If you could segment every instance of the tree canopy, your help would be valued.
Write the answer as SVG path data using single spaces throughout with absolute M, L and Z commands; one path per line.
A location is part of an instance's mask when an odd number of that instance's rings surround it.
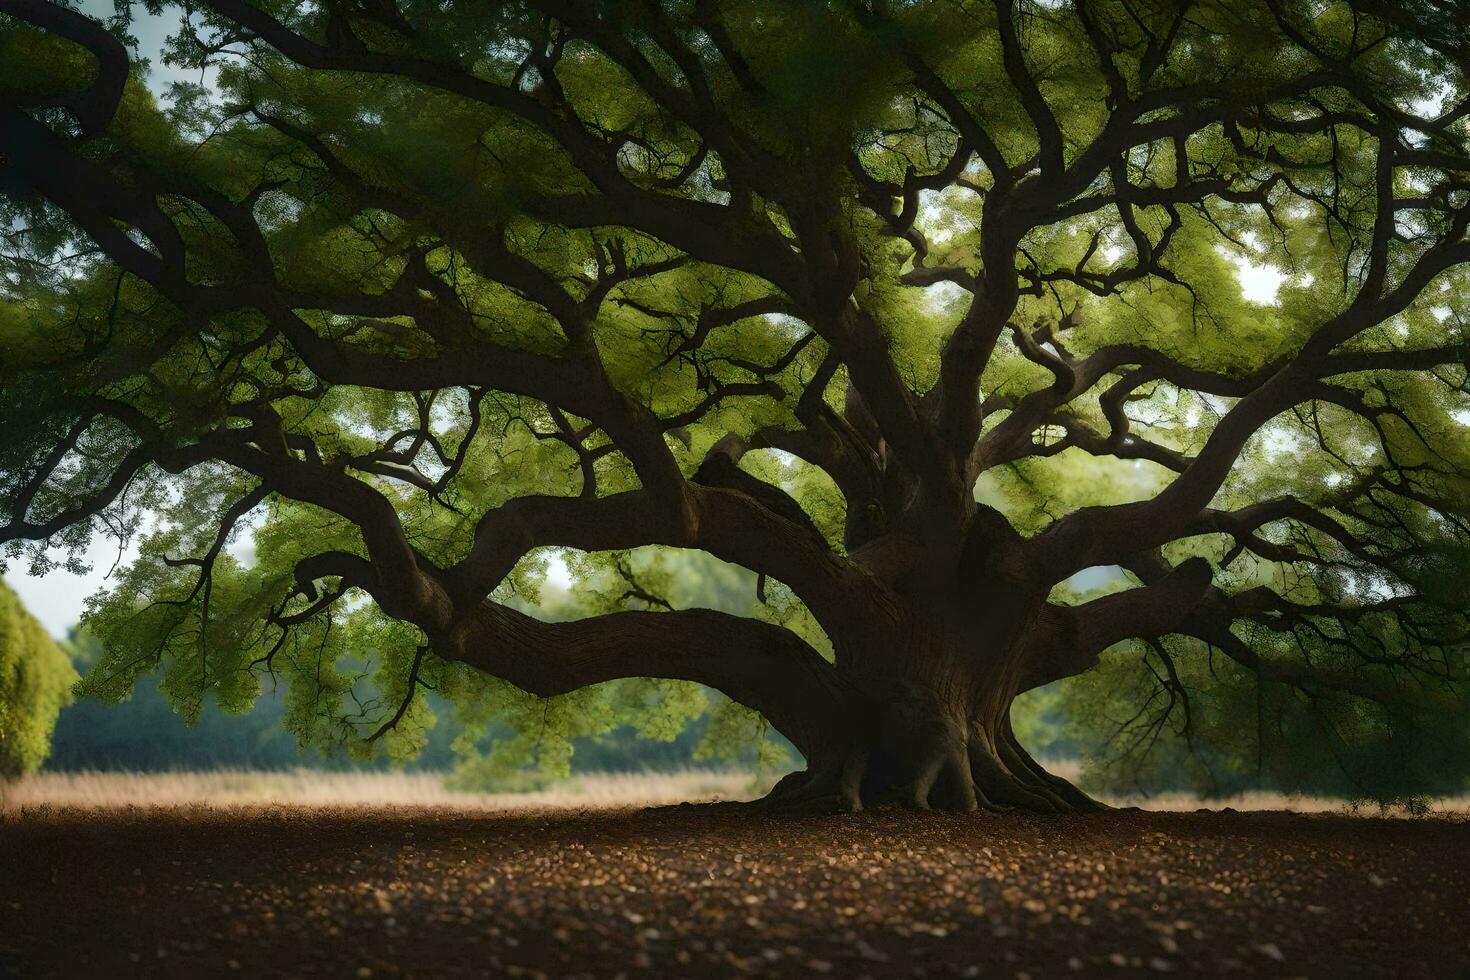
M 266 676 L 285 673 L 297 733 L 408 752 L 423 737 L 431 689 L 482 723 L 512 715 L 523 730 L 587 730 L 621 705 L 665 737 L 705 707 L 687 681 L 723 690 L 742 725 L 772 724 L 805 754 L 809 769 L 775 796 L 850 806 L 895 791 L 921 805 L 1076 807 L 1086 800 L 1030 760 L 1008 721 L 1015 695 L 1108 664 L 1105 713 L 1133 751 L 1165 734 L 1230 744 L 1250 704 L 1256 745 L 1308 739 L 1367 792 L 1394 792 L 1410 758 L 1463 779 L 1470 421 L 1463 312 L 1470 247 L 1468 29 L 1452 3 L 1361 0 L 933 0 L 424 3 L 413 0 L 191 3 L 166 56 L 212 79 L 152 96 L 120 18 L 107 25 L 45 0 L 0 0 L 1 370 L 0 541 L 41 568 L 49 545 L 79 549 L 98 531 L 141 538 L 141 554 L 89 620 L 107 648 L 85 688 L 115 698 L 161 662 L 176 705 L 248 707 Z M 756 573 L 755 588 L 717 609 L 695 608 L 673 568 L 694 550 Z M 537 608 L 548 568 L 565 563 L 578 601 L 555 617 Z M 1273 265 L 1284 277 L 1274 304 L 1245 298 L 1240 262 Z M 1098 566 L 1118 570 L 1097 596 L 1068 584 Z M 1353 768 L 1365 745 L 1391 764 Z M 252 561 L 230 550 L 248 531 Z

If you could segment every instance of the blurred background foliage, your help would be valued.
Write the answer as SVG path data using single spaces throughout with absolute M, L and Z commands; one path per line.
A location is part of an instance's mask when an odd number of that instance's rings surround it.
M 77 675 L 68 656 L 25 609 L 13 591 L 0 580 L 0 780 L 14 778 L 37 769 L 46 758 L 53 727 L 62 708 L 70 702 Z

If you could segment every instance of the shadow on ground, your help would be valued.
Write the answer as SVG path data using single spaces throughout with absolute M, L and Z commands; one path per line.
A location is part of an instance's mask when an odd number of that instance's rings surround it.
M 0 976 L 526 976 L 627 976 L 1040 977 L 1175 973 L 1186 976 L 1439 977 L 1469 975 L 1470 824 L 1462 819 L 1397 820 L 1277 813 L 1111 813 L 1093 817 L 951 816 L 898 812 L 797 820 L 704 809 L 652 812 L 478 816 L 426 810 L 328 811 L 281 808 L 29 813 L 0 825 Z

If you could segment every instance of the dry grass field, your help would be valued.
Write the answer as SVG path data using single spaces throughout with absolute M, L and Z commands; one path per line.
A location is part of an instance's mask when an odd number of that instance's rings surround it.
M 36 774 L 9 785 L 0 782 L 0 812 L 18 814 L 51 809 L 101 809 L 149 807 L 218 807 L 267 806 L 347 808 L 408 806 L 473 811 L 527 810 L 553 808 L 584 809 L 672 804 L 683 801 L 742 800 L 760 795 L 774 780 L 760 780 L 747 773 L 698 770 L 673 773 L 615 773 L 579 775 L 540 791 L 512 793 L 470 793 L 447 790 L 444 774 L 432 772 L 326 772 L 315 770 L 272 772 L 221 770 L 212 772 L 142 773 L 89 772 Z
M 578 775 L 537 792 L 471 793 L 447 790 L 443 774 L 430 772 L 326 772 L 315 770 L 272 772 L 221 770 L 217 771 L 144 774 L 107 772 L 41 773 L 10 784 L 0 783 L 0 814 L 44 813 L 51 810 L 156 807 L 251 807 L 272 806 L 330 808 L 416 807 L 481 812 L 544 810 L 592 810 L 726 800 L 749 800 L 762 794 L 776 779 L 740 772 L 700 770 L 666 773 L 607 773 Z M 1381 815 L 1376 807 L 1353 808 L 1341 800 L 1263 793 L 1205 801 L 1186 795 L 1108 798 L 1115 806 L 1136 806 L 1155 811 L 1193 811 L 1199 808 Z M 1470 814 L 1470 797 L 1437 801 L 1430 809 L 1439 814 Z M 1077 765 L 1053 762 L 1050 767 L 1063 776 L 1076 777 Z

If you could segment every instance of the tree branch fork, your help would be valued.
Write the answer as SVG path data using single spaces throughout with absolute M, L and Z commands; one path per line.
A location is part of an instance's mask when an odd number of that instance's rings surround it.
M 307 557 L 275 620 L 284 633 L 297 623 L 290 601 L 318 614 L 353 588 L 422 631 L 435 655 L 474 666 L 544 697 L 623 676 L 699 680 L 762 712 L 805 752 L 813 768 L 781 796 L 859 805 L 873 780 L 900 786 L 918 804 L 1083 806 L 1025 756 L 1004 718 L 1016 693 L 1084 671 L 1115 643 L 1182 634 L 1236 651 L 1229 625 L 1288 610 L 1301 617 L 1352 615 L 1343 608 L 1241 599 L 1213 583 L 1241 555 L 1287 564 L 1388 566 L 1395 555 L 1370 539 L 1386 517 L 1369 492 L 1434 507 L 1411 480 L 1380 481 L 1336 505 L 1284 498 L 1229 511 L 1213 507 L 1244 454 L 1272 421 L 1304 406 L 1331 405 L 1383 430 L 1408 415 L 1364 400 L 1343 378 L 1464 365 L 1463 344 L 1390 351 L 1357 343 L 1470 258 L 1470 207 L 1452 193 L 1410 198 L 1395 190 L 1401 170 L 1436 166 L 1447 180 L 1463 180 L 1470 158 L 1442 120 L 1412 120 L 1428 141 L 1412 146 L 1386 131 L 1403 113 L 1355 86 L 1353 70 L 1280 28 L 1321 63 L 1243 101 L 1244 85 L 1172 85 L 1166 80 L 1183 19 L 1141 39 L 1144 71 L 1130 83 L 1113 67 L 1118 37 L 1082 19 L 1110 95 L 1107 125 L 1086 143 L 1070 135 L 1003 2 L 994 11 L 1007 81 L 1035 136 L 1035 155 L 1015 160 L 905 33 L 862 3 L 852 11 L 906 66 L 925 118 L 950 128 L 947 151 L 894 179 L 872 176 L 857 156 L 842 161 L 852 194 L 816 193 L 746 127 L 708 77 L 727 71 L 747 99 L 764 88 L 715 14 L 697 4 L 716 50 L 696 54 L 684 25 L 652 13 L 647 37 L 678 70 L 673 73 L 627 38 L 618 14 L 587 3 L 531 2 L 557 28 L 507 85 L 453 62 L 412 53 L 413 29 L 389 3 L 390 17 L 327 3 L 321 32 L 277 18 L 244 0 L 205 3 L 222 37 L 307 70 L 397 79 L 511 116 L 534 128 L 586 178 L 591 193 L 527 201 L 538 218 L 573 229 L 609 229 L 657 245 L 653 258 L 633 260 L 623 237 L 596 239 L 595 271 L 573 282 L 518 253 L 503 229 L 467 226 L 363 175 L 329 141 L 264 106 L 242 111 L 325 169 L 325 181 L 360 207 L 435 226 L 440 237 L 407 259 L 389 288 L 344 296 L 285 283 L 255 209 L 265 186 L 238 200 L 183 173 L 134 174 L 88 149 L 105 138 L 126 82 L 126 52 L 96 22 L 42 0 L 2 0 L 0 10 L 87 49 L 99 65 L 93 84 L 49 108 L 0 100 L 0 159 L 6 190 L 57 207 L 116 265 L 193 324 L 247 312 L 264 325 L 227 363 L 268 348 L 300 361 L 310 386 L 260 384 L 229 407 L 232 421 L 180 441 L 126 401 L 98 395 L 13 492 L 0 541 L 41 540 L 108 511 L 149 468 L 177 475 L 223 463 L 250 484 L 221 514 L 220 531 L 198 564 L 202 586 L 236 522 L 270 498 L 296 500 L 347 519 L 361 532 L 361 550 Z M 1289 203 L 1346 220 L 1302 175 L 1319 164 L 1287 159 L 1271 140 L 1346 128 L 1372 139 L 1378 195 L 1362 235 L 1358 291 L 1294 352 L 1243 375 L 1201 369 L 1139 342 L 1072 353 L 1081 307 L 1062 310 L 1060 285 L 1113 299 L 1137 281 L 1182 285 L 1168 258 L 1186 209 L 1255 208 L 1272 218 Z M 783 628 L 707 610 L 625 611 L 568 623 L 543 623 L 489 596 L 527 554 L 544 547 L 615 552 L 648 545 L 701 550 L 789 585 L 834 641 L 835 663 Z M 400 506 L 415 491 L 443 508 L 481 430 L 490 392 L 531 400 L 548 429 L 531 429 L 576 455 L 580 494 L 519 496 L 477 515 L 463 558 L 439 564 L 414 545 Z M 1150 500 L 1075 510 L 1029 538 L 974 498 L 982 474 L 1068 451 L 1158 464 L 1173 478 Z M 862 210 L 910 254 L 902 285 L 953 284 L 969 297 L 927 391 L 912 386 L 885 340 L 891 326 L 857 296 L 870 268 L 848 224 Z M 618 65 L 698 143 L 673 177 L 629 175 L 623 150 L 635 137 L 599 131 L 556 81 L 568 38 Z M 675 338 L 668 358 L 695 364 L 701 387 L 691 409 L 663 414 L 615 382 L 594 337 L 606 305 L 636 312 Z M 316 400 L 336 385 L 406 393 L 418 403 L 417 422 L 368 452 L 325 458 L 310 438 L 290 430 L 277 407 L 287 399 Z M 560 353 L 537 353 L 487 339 L 431 251 L 437 248 L 551 316 L 566 342 Z M 699 263 L 759 278 L 769 297 L 702 308 L 691 321 L 638 300 L 636 289 Z M 921 194 L 958 188 L 980 195 L 979 270 L 933 266 L 919 220 Z M 1192 453 L 1136 430 L 1127 408 L 1155 387 L 1229 400 L 1207 440 Z M 795 496 L 741 466 L 747 455 L 772 449 L 826 473 L 847 507 L 842 544 L 831 542 Z M 1099 236 L 1073 268 L 1038 265 L 1027 245 L 1040 232 L 1103 213 L 1115 214 L 1134 261 L 1098 272 Z M 722 437 L 692 467 L 677 451 L 681 436 L 748 398 L 775 398 L 791 408 L 788 421 Z M 706 348 L 723 330 L 779 314 L 803 330 L 773 362 L 725 358 L 714 373 Z M 46 503 L 95 425 L 130 433 L 109 479 L 56 505 Z M 205 212 L 234 252 L 227 282 L 193 281 L 184 214 Z M 1146 570 L 1134 588 L 1070 607 L 1048 599 L 1057 585 L 1087 567 L 1114 564 Z M 980 380 L 1006 344 L 1051 380 L 1019 397 L 980 398 Z M 318 313 L 357 317 L 391 341 L 409 319 L 428 347 L 413 357 L 320 328 Z M 1230 139 L 1245 177 L 1188 158 L 1189 141 L 1208 131 Z M 1162 561 L 1163 550 L 1209 534 L 1231 539 L 1226 561 Z M 434 402 L 457 391 L 468 413 L 456 442 L 435 434 Z M 1131 164 L 1140 151 L 1179 150 L 1173 184 L 1163 184 Z M 598 466 L 617 455 L 633 468 L 637 489 L 605 491 Z M 1357 100 L 1345 110 L 1283 113 L 1345 86 Z M 724 205 L 686 191 L 719 158 Z M 864 743 L 853 720 L 877 704 L 892 724 Z M 1058 315 L 1022 325 L 1021 302 L 1056 295 Z M 918 744 L 920 762 L 896 777 L 884 766 Z M 1404 234 L 1403 215 L 1437 214 L 1418 238 Z M 1283 544 L 1269 528 L 1294 528 L 1308 548 Z M 370 39 L 383 26 L 409 41 L 394 47 Z M 60 108 L 77 123 L 69 132 L 40 110 Z M 935 675 L 965 695 L 935 699 Z M 944 653 L 913 655 L 942 633 Z

